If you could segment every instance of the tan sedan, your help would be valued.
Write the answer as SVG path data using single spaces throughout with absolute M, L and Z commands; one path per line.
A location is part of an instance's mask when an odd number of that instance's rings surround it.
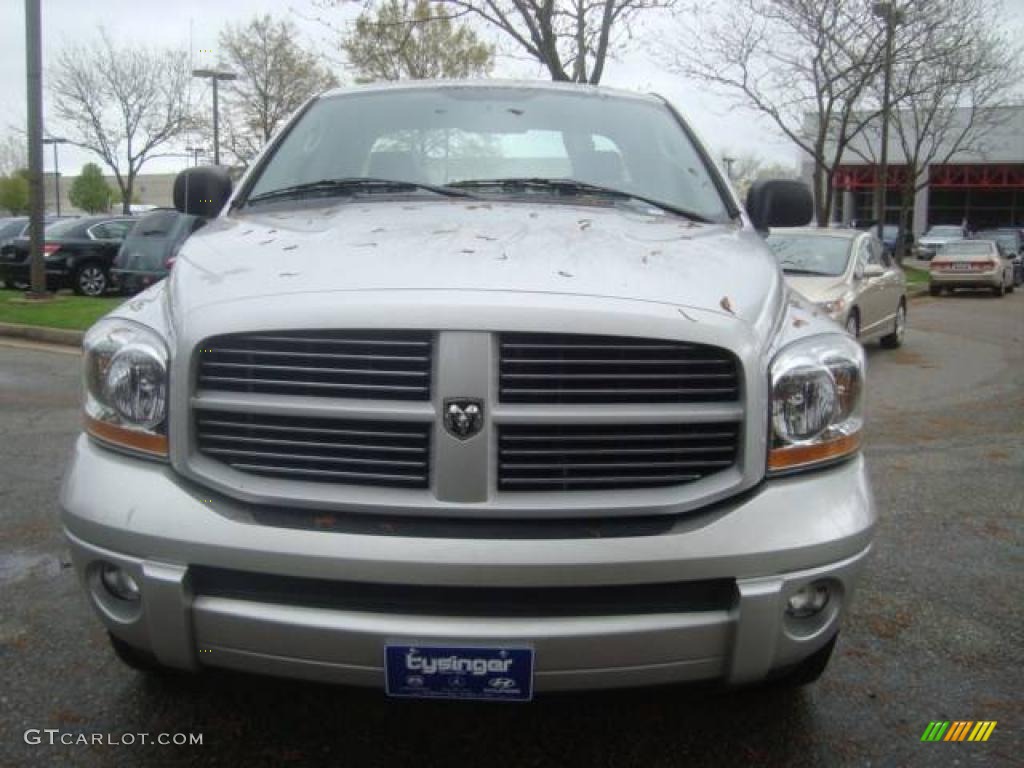
M 873 233 L 859 230 L 803 228 L 772 230 L 766 241 L 775 254 L 790 286 L 816 304 L 852 335 L 862 341 L 879 339 L 883 347 L 894 348 L 902 344 L 906 327 L 907 309 L 905 276 L 899 266 L 894 263 Z
M 998 297 L 1014 291 L 1012 259 L 1007 257 L 997 242 L 989 240 L 962 240 L 948 243 L 940 247 L 930 266 L 929 288 L 932 296 L 939 296 L 944 289 L 951 292 L 959 288 L 989 289 Z

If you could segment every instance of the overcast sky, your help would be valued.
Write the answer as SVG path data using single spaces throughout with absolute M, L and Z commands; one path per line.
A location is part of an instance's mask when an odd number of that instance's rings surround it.
M 42 0 L 45 89 L 46 67 L 56 51 L 70 41 L 82 41 L 93 38 L 102 24 L 116 41 L 191 48 L 196 66 L 216 63 L 217 32 L 228 22 L 240 22 L 262 13 L 289 17 L 298 25 L 311 46 L 326 53 L 330 51 L 330 37 L 323 26 L 313 19 L 318 11 L 311 0 L 288 2 L 261 0 Z M 706 89 L 665 73 L 636 49 L 617 61 L 609 62 L 603 84 L 644 91 L 658 91 L 674 102 L 702 135 L 716 156 L 751 151 L 769 161 L 797 165 L 798 152 L 766 121 L 745 110 L 734 110 L 729 99 L 706 93 Z M 18 0 L 3 0 L 0 6 L 0 129 L 24 125 L 25 102 L 24 4 Z M 517 58 L 501 57 L 495 72 L 496 77 L 543 77 L 539 67 Z M 61 148 L 61 173 L 73 174 L 94 156 L 77 148 L 65 146 Z M 1007 23 L 1024 34 L 1024 0 L 1003 0 Z M 186 159 L 158 159 L 144 166 L 143 172 L 175 171 L 185 166 Z M 354 2 L 343 11 L 333 11 L 330 16 L 342 24 L 357 13 L 359 4 Z M 344 82 L 347 74 L 337 63 L 334 69 Z M 46 170 L 52 170 L 52 155 L 46 152 Z

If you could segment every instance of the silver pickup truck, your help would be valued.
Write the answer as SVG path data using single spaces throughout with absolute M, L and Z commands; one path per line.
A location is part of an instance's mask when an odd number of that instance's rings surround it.
M 874 534 L 875 510 L 861 448 L 864 355 L 855 340 L 788 289 L 760 231 L 806 224 L 812 210 L 805 186 L 783 181 L 755 184 L 744 209 L 683 118 L 662 98 L 569 84 L 457 83 L 365 87 L 324 93 L 299 111 L 234 189 L 224 168 L 190 168 L 175 182 L 176 207 L 212 220 L 184 244 L 170 276 L 97 322 L 84 339 L 84 431 L 73 450 L 61 493 L 62 521 L 83 586 L 122 660 L 146 669 L 218 667 L 379 688 L 398 697 L 525 700 L 535 692 L 697 681 L 807 683 L 822 674 Z

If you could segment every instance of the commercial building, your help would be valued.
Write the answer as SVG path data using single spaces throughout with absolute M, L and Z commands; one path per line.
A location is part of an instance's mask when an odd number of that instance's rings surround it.
M 173 182 L 177 174 L 171 173 L 161 174 L 141 174 L 136 177 L 133 190 L 134 203 L 165 207 L 172 206 Z M 60 175 L 61 214 L 80 214 L 83 212 L 74 207 L 69 198 L 69 191 L 77 176 Z M 45 210 L 51 214 L 56 212 L 56 187 L 53 173 L 44 173 Z M 115 193 L 111 205 L 111 212 L 121 211 L 119 189 L 114 176 L 106 176 L 105 180 Z
M 934 151 L 926 151 L 934 161 L 920 169 L 917 178 L 924 186 L 914 195 L 908 224 L 917 236 L 934 224 L 966 224 L 973 229 L 1001 226 L 1024 227 L 1024 107 L 1009 107 L 972 114 L 970 110 L 960 109 L 951 115 L 946 137 L 958 136 L 972 125 L 975 137 L 958 150 L 950 152 L 953 142 L 939 142 Z M 847 224 L 855 220 L 871 220 L 875 218 L 874 200 L 880 174 L 875 159 L 879 154 L 880 131 L 870 126 L 846 150 L 835 175 L 835 203 L 832 220 Z M 905 184 L 910 171 L 896 130 L 892 129 L 889 136 L 889 162 L 885 219 L 887 223 L 898 223 Z M 801 172 L 808 181 L 811 177 L 812 163 L 805 161 Z M 893 119 L 906 119 L 910 116 L 896 114 Z

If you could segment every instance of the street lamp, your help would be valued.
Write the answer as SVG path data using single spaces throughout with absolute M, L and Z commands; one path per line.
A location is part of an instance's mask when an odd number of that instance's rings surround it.
M 219 166 L 219 138 L 218 115 L 218 81 L 228 81 L 237 79 L 237 75 L 228 71 L 208 69 L 196 69 L 192 71 L 192 77 L 207 78 L 212 81 L 213 101 L 213 148 L 214 164 Z
M 58 149 L 58 145 L 69 142 L 66 138 L 53 137 L 42 139 L 43 144 L 53 144 L 55 186 L 56 214 L 59 218 L 61 213 L 60 179 Z
M 200 153 L 205 151 L 205 148 L 199 147 L 185 146 L 185 151 L 192 154 L 194 162 L 194 166 L 198 166 L 198 158 Z
M 733 172 L 733 165 L 736 159 L 736 158 L 729 156 L 723 155 L 722 160 L 726 167 L 727 175 L 730 181 L 734 181 Z
M 884 229 L 888 178 L 888 143 L 889 123 L 891 106 L 890 101 L 894 34 L 896 26 L 904 20 L 904 13 L 895 7 L 894 2 L 875 2 L 872 7 L 873 15 L 884 20 L 886 26 L 881 140 L 879 169 L 875 200 L 877 233 L 879 240 L 884 242 Z M 897 248 L 899 245 L 901 225 L 897 233 Z

